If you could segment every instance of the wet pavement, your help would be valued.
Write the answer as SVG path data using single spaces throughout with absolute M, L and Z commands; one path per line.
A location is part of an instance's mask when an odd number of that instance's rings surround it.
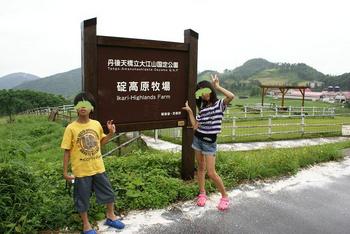
M 126 227 L 123 231 L 115 230 L 100 224 L 100 233 L 194 233 L 315 233 L 350 233 L 350 150 L 346 150 L 345 159 L 339 162 L 330 162 L 317 165 L 300 171 L 294 176 L 282 178 L 276 181 L 266 181 L 243 185 L 229 192 L 231 205 L 229 210 L 224 212 L 218 211 L 216 207 L 220 197 L 218 193 L 210 196 L 205 207 L 197 207 L 194 200 L 175 204 L 166 209 L 130 212 L 124 219 Z
M 303 233 L 307 234 L 334 233 L 350 233 L 350 175 L 338 179 L 322 187 L 313 186 L 312 182 L 307 186 L 301 189 L 289 187 L 273 193 L 259 189 L 254 192 L 254 196 L 250 196 L 246 194 L 241 194 L 240 197 L 231 197 L 232 206 L 228 212 L 220 212 L 214 209 L 205 211 L 200 217 L 186 217 L 186 214 L 179 215 L 177 210 L 174 214 L 174 223 L 166 225 L 154 225 L 151 227 L 141 229 L 139 233 L 212 233 Z M 169 215 L 164 218 L 172 218 Z M 181 215 L 181 219 L 176 217 Z

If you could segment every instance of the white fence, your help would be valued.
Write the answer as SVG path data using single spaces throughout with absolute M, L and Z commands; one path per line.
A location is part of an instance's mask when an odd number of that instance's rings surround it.
M 289 106 L 285 107 L 277 106 L 269 104 L 263 106 L 256 104 L 252 104 L 250 105 L 243 105 L 243 112 L 233 112 L 228 109 L 225 114 L 232 117 L 243 118 L 256 117 L 279 116 L 290 116 L 288 117 L 304 115 L 315 116 L 335 116 L 335 108 L 317 107 L 297 107 Z
M 231 117 L 225 117 L 222 126 L 222 133 L 220 134 L 220 138 L 230 139 L 234 141 L 241 137 L 260 136 L 265 136 L 270 139 L 273 135 L 292 134 L 299 134 L 301 137 L 308 134 L 330 134 L 341 135 L 341 126 L 350 124 L 350 117 L 348 122 L 335 123 L 331 120 L 335 119 L 332 116 L 327 123 L 306 123 L 306 119 L 315 119 L 315 117 L 303 115 L 295 117 L 283 116 L 271 116 L 256 121 L 261 123 L 254 124 L 249 120 L 244 120 L 243 118 Z M 159 129 L 154 131 L 154 137 L 156 141 L 159 136 L 166 136 L 175 139 L 181 139 L 182 133 L 182 128 L 172 128 L 170 129 Z M 290 120 L 289 124 L 287 120 Z M 242 122 L 239 124 L 236 122 Z M 248 123 L 245 125 L 241 124 Z

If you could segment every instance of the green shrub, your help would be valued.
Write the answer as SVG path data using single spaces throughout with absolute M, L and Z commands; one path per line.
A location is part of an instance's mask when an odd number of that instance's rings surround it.
M 0 189 L 1 193 L 0 200 L 0 233 L 10 233 L 14 232 L 29 233 L 40 227 L 40 221 L 35 214 L 39 207 L 37 205 L 37 191 L 36 180 L 33 174 L 25 167 L 19 164 L 0 163 Z

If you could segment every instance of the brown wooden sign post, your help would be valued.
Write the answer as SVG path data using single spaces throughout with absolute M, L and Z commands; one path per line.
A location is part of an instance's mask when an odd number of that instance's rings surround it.
M 188 125 L 187 114 L 181 109 L 187 99 L 191 107 L 195 111 L 195 102 L 194 95 L 197 76 L 197 60 L 198 34 L 191 30 L 185 30 L 185 38 L 183 43 L 101 36 L 96 35 L 96 29 L 97 19 L 93 18 L 82 22 L 82 81 L 83 90 L 92 93 L 96 99 L 97 105 L 93 117 L 103 123 L 110 119 L 115 121 L 118 132 L 136 131 L 140 130 L 179 127 L 183 127 L 182 144 L 182 178 L 186 180 L 194 177 L 194 153 L 191 147 L 193 131 Z

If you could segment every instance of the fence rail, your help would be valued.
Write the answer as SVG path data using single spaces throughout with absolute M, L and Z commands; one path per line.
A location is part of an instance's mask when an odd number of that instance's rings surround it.
M 350 117 L 349 113 L 343 113 L 340 115 L 335 113 L 335 108 L 303 107 L 293 107 L 291 106 L 284 108 L 278 106 L 270 105 L 258 106 L 260 105 L 244 105 L 244 112 L 232 112 L 232 110 L 226 110 L 223 121 L 221 138 L 236 140 L 241 137 L 258 136 L 266 136 L 270 139 L 273 135 L 300 134 L 302 136 L 309 134 L 337 133 L 341 134 L 341 126 L 345 124 L 350 124 L 350 118 L 345 121 L 338 123 L 331 123 L 335 117 L 344 116 Z M 76 116 L 73 105 L 65 105 L 57 107 L 45 107 L 33 109 L 22 113 L 23 114 L 34 114 L 36 115 L 49 114 L 49 119 L 55 120 L 59 119 L 71 122 Z M 173 128 L 171 129 L 164 129 L 154 130 L 154 136 L 157 140 L 158 135 L 170 137 L 176 139 L 181 139 L 181 128 Z M 325 123 L 305 123 L 306 119 L 316 119 L 318 118 L 328 118 L 333 119 L 329 122 Z M 120 145 L 127 145 L 135 140 L 139 137 L 133 137 L 126 142 L 118 144 Z M 118 150 L 119 146 L 106 153 L 111 154 Z M 291 123 L 281 123 L 281 121 L 287 122 L 287 118 Z M 250 125 L 242 125 L 246 121 Z M 260 123 L 267 120 L 267 124 Z
M 225 114 L 227 116 L 239 118 L 259 117 L 274 116 L 291 116 L 289 117 L 296 116 L 304 115 L 313 116 L 331 116 L 335 115 L 335 108 L 317 107 L 294 107 L 292 106 L 284 107 L 272 105 L 270 104 L 262 106 L 258 104 L 245 105 L 242 107 L 243 111 L 237 112 L 238 111 L 227 110 Z
M 268 118 L 268 124 L 260 124 L 245 126 L 237 126 L 236 118 L 232 118 L 232 126 L 226 125 L 221 126 L 224 129 L 231 129 L 231 134 L 221 134 L 221 137 L 232 137 L 233 140 L 237 137 L 249 136 L 260 135 L 265 135 L 269 137 L 275 134 L 294 134 L 294 133 L 303 135 L 306 134 L 331 133 L 337 132 L 341 132 L 341 126 L 345 124 L 350 124 L 350 120 L 348 123 L 342 122 L 344 123 L 326 123 L 322 124 L 318 123 L 305 123 L 306 116 L 302 115 L 299 123 L 273 123 L 273 120 L 278 121 L 285 119 L 285 117 L 278 117 L 272 116 Z M 263 129 L 258 132 L 250 133 L 239 133 L 239 129 L 256 129 L 258 128 Z M 317 127 L 321 130 L 316 131 L 306 130 L 311 129 Z M 284 130 L 280 129 L 278 132 L 275 128 L 280 128 L 284 128 Z M 326 126 L 327 130 L 323 130 Z
M 315 134 L 341 134 L 342 125 L 350 125 L 350 118 L 338 123 L 329 123 L 334 120 L 334 116 L 330 116 L 330 122 L 324 123 L 307 123 L 306 120 L 314 120 L 315 118 L 311 116 L 302 115 L 292 118 L 285 116 L 271 116 L 264 118 L 254 119 L 257 123 L 255 124 L 251 121 L 235 117 L 225 117 L 222 127 L 222 133 L 218 136 L 221 138 L 230 139 L 235 141 L 241 137 L 265 136 L 270 139 L 273 135 L 284 135 L 299 134 L 301 138 L 306 135 Z M 171 129 L 163 129 L 155 130 L 154 138 L 156 139 L 163 136 L 171 137 L 178 140 L 181 136 L 181 128 L 173 128 Z M 288 120 L 292 122 L 286 123 L 281 123 L 281 121 L 286 121 Z M 247 122 L 247 126 L 243 124 Z M 265 123 L 258 123 L 268 121 Z

